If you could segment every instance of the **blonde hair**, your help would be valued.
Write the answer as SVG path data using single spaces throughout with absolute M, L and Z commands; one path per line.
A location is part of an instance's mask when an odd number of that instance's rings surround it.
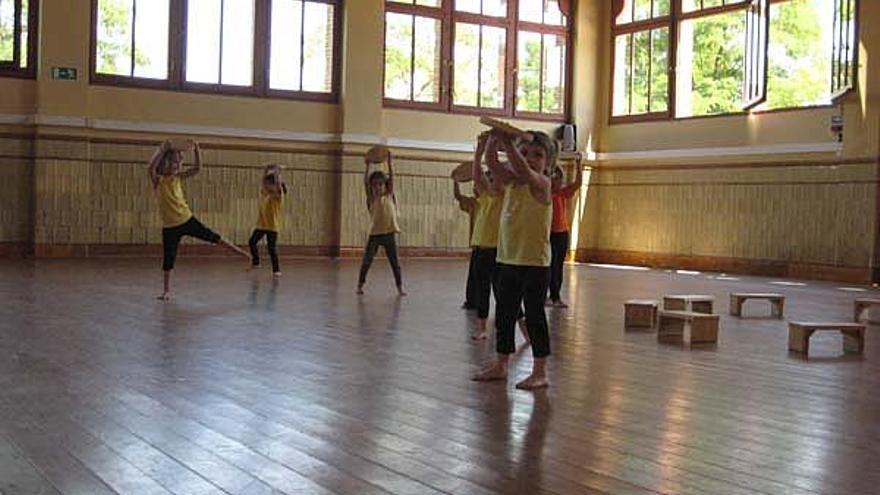
M 532 143 L 537 144 L 544 148 L 546 153 L 546 163 L 544 173 L 549 176 L 556 167 L 556 163 L 558 154 L 558 146 L 555 140 L 549 136 L 546 132 L 540 131 L 528 131 L 533 137 Z

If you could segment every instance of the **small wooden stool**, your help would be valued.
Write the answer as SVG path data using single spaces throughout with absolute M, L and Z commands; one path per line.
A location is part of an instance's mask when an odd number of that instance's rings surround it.
M 668 295 L 663 297 L 663 309 L 673 311 L 689 311 L 699 313 L 712 314 L 715 297 L 706 295 Z
M 640 328 L 653 329 L 656 323 L 658 310 L 659 302 L 655 300 L 629 300 L 624 303 L 625 315 L 625 328 Z
M 771 304 L 772 316 L 776 318 L 782 318 L 783 314 L 785 298 L 782 294 L 772 293 L 731 293 L 729 309 L 730 314 L 738 317 L 742 316 L 742 306 L 747 299 L 757 299 L 768 300 Z
M 659 312 L 658 337 L 658 342 L 675 341 L 681 341 L 688 344 L 717 343 L 719 328 L 719 315 L 685 311 L 668 311 L 664 310 Z
M 861 319 L 862 313 L 866 310 L 873 306 L 880 306 L 880 299 L 864 298 L 859 298 L 854 301 L 854 322 L 858 323 Z
M 864 350 L 864 338 L 865 326 L 857 323 L 841 323 L 799 322 L 789 321 L 789 350 L 795 352 L 802 353 L 807 357 L 809 353 L 809 339 L 815 331 L 839 331 L 843 336 L 843 352 L 848 354 L 852 353 L 859 354 L 863 354 Z

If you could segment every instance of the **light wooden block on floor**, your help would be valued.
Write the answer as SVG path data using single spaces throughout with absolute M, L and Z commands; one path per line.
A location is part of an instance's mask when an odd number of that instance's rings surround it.
M 843 352 L 847 354 L 864 354 L 864 338 L 865 326 L 857 323 L 810 322 L 801 322 L 789 321 L 789 350 L 794 352 L 801 353 L 808 357 L 809 351 L 809 340 L 813 333 L 817 331 L 839 331 L 843 336 Z
M 631 329 L 653 329 L 656 325 L 659 301 L 655 300 L 629 300 L 624 303 L 625 317 L 624 328 Z
M 663 297 L 663 309 L 671 311 L 690 311 L 698 313 L 712 314 L 715 298 L 714 296 L 704 295 L 668 295 Z
M 880 306 L 880 299 L 870 298 L 857 298 L 854 302 L 854 322 L 858 323 L 861 319 L 863 312 L 867 310 L 872 306 Z M 869 318 L 869 323 L 873 323 Z
M 729 309 L 730 314 L 738 317 L 742 317 L 742 307 L 746 300 L 753 299 L 768 300 L 771 304 L 772 316 L 776 318 L 782 318 L 784 310 L 785 296 L 777 293 L 731 293 Z
M 720 315 L 688 311 L 670 311 L 664 310 L 659 312 L 658 335 L 658 342 L 675 342 L 680 341 L 687 344 L 696 344 L 717 343 L 719 328 Z

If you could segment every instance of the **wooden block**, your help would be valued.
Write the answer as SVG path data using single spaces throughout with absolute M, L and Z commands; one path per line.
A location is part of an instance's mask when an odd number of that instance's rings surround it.
M 689 311 L 669 311 L 665 310 L 659 312 L 658 338 L 659 342 L 676 341 L 681 341 L 688 344 L 694 344 L 717 343 L 718 338 L 720 315 L 715 315 Z
M 454 168 L 451 174 L 452 179 L 458 182 L 464 183 L 473 180 L 472 172 L 473 166 L 473 161 L 464 161 Z
M 651 329 L 655 326 L 657 319 L 658 307 L 659 303 L 655 300 L 629 300 L 624 303 L 625 315 L 625 328 L 646 328 Z
M 480 123 L 502 133 L 510 135 L 529 142 L 533 140 L 534 136 L 530 133 L 507 123 L 490 117 L 484 116 L 480 118 Z
M 366 152 L 365 156 L 365 160 L 370 163 L 383 163 L 387 161 L 390 157 L 390 151 L 387 146 L 381 145 L 377 145 L 372 147 Z
M 864 311 L 870 309 L 871 306 L 880 306 L 880 299 L 870 298 L 857 298 L 854 302 L 854 322 L 859 322 Z
M 817 331 L 839 331 L 843 336 L 843 353 L 864 354 L 864 338 L 865 326 L 860 324 L 854 323 L 812 322 L 789 322 L 789 350 L 794 352 L 801 353 L 808 357 L 809 351 L 809 340 L 813 333 Z
M 746 300 L 751 299 L 757 299 L 766 300 L 771 303 L 771 307 L 772 315 L 777 318 L 782 318 L 783 316 L 785 298 L 782 294 L 772 293 L 731 293 L 730 298 L 729 311 L 732 316 L 742 316 L 742 307 Z
M 700 313 L 713 314 L 713 307 L 715 299 L 713 296 L 703 295 L 669 295 L 663 297 L 663 306 L 664 310 L 677 311 L 691 311 Z

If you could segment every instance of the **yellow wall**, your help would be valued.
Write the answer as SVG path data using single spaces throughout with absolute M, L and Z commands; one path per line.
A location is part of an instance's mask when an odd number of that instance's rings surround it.
M 880 146 L 880 64 L 873 63 L 880 50 L 880 12 L 867 6 L 873 2 L 861 1 L 859 88 L 836 107 L 614 125 L 608 123 L 610 86 L 610 6 L 605 6 L 601 22 L 599 100 L 595 107 L 600 158 L 591 173 L 578 247 L 580 259 L 723 270 L 744 270 L 772 274 L 869 280 L 874 255 L 877 187 L 877 158 Z M 841 113 L 845 120 L 844 140 L 841 151 L 798 153 L 798 146 L 829 145 L 835 142 L 829 131 L 830 117 Z M 675 150 L 708 149 L 703 156 L 688 157 Z M 789 147 L 791 153 L 769 153 L 755 147 Z M 726 148 L 727 156 L 713 156 L 711 149 Z

